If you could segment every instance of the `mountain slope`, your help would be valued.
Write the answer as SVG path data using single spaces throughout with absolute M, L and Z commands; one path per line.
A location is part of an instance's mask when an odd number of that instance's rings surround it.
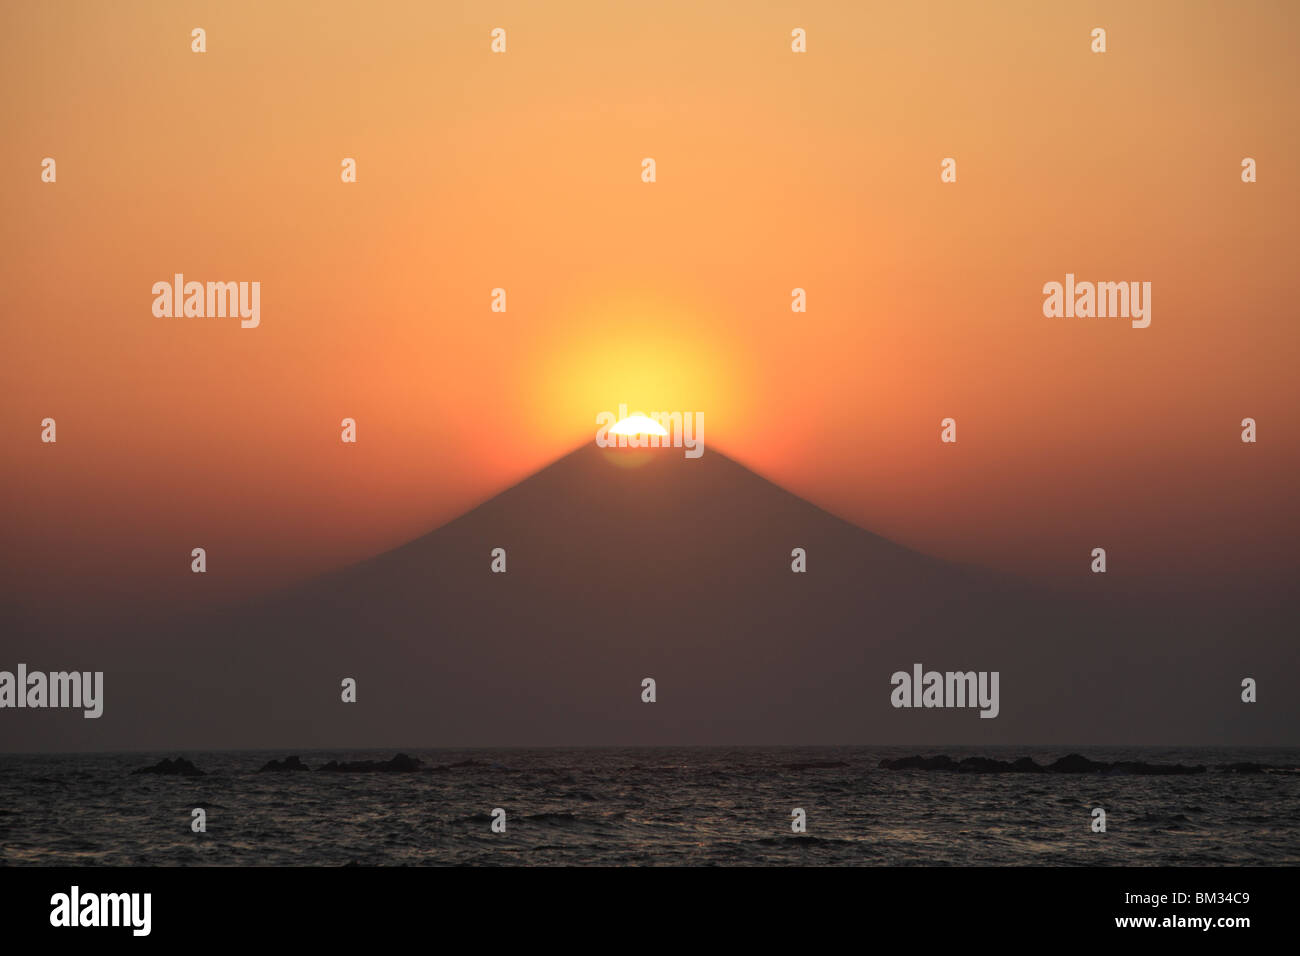
M 254 604 L 174 621 L 164 632 L 130 636 L 107 661 L 105 717 L 93 722 L 66 714 L 9 712 L 0 723 L 0 749 L 147 747 L 155 748 L 881 742 L 1202 742 L 1294 739 L 1296 704 L 1277 702 L 1263 721 L 1235 698 L 1240 675 L 1282 668 L 1287 615 L 1279 611 L 1254 622 L 1251 638 L 1224 642 L 1221 622 L 1189 609 L 1140 607 L 1109 601 L 1100 575 L 1097 600 L 1068 599 L 910 551 L 835 518 L 712 450 L 692 461 L 676 450 L 605 450 L 586 445 L 451 523 L 383 555 Z M 976 709 L 894 709 L 889 676 L 918 662 L 933 670 L 1000 671 L 1000 716 L 981 720 Z M 791 573 L 791 549 L 807 549 L 808 573 Z M 340 702 L 342 678 L 357 679 L 358 702 Z M 508 572 L 491 573 L 491 550 L 507 550 Z M 657 680 L 657 703 L 641 702 L 643 677 Z M 1195 653 L 1170 656 L 1171 644 Z

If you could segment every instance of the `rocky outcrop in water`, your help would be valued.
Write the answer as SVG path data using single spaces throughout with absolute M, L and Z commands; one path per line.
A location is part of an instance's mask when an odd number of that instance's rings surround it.
M 414 772 L 420 769 L 421 761 L 400 753 L 388 761 L 364 761 L 346 762 L 330 761 L 318 768 L 318 772 L 384 773 L 405 772 Z
M 1027 773 L 1141 775 L 1175 775 L 1205 773 L 1207 769 L 1203 765 L 1190 766 L 1179 764 L 1154 764 L 1138 761 L 1097 762 L 1078 754 L 1069 754 L 1047 765 L 1040 765 L 1031 758 L 1024 757 L 1014 761 L 1005 761 L 984 757 L 969 757 L 959 761 L 945 755 L 926 757 L 918 755 L 880 761 L 879 768 L 893 770 L 919 770 L 964 773 Z
M 300 771 L 308 771 L 312 768 L 301 762 L 300 758 L 296 755 L 292 755 L 281 760 L 272 759 L 262 766 L 258 772 L 277 772 Z
M 175 761 L 165 758 L 153 766 L 141 768 L 132 771 L 132 775 L 148 774 L 191 776 L 198 776 L 205 775 L 205 772 L 198 768 L 194 764 L 183 758 L 178 757 Z

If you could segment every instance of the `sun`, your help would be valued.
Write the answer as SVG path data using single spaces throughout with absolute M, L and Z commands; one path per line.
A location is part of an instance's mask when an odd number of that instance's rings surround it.
M 608 430 L 608 434 L 631 436 L 646 434 L 666 437 L 668 433 L 660 423 L 644 415 L 631 415 L 619 421 Z

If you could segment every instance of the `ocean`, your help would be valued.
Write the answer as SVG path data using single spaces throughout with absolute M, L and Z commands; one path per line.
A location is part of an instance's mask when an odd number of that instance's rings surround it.
M 1216 773 L 1215 765 L 1245 762 L 1300 767 L 1300 749 L 1233 748 L 853 747 L 750 747 L 401 750 L 423 762 L 420 771 L 405 773 L 257 772 L 263 764 L 290 752 L 243 751 L 0 756 L 0 865 L 755 865 L 1049 865 L 1294 865 L 1300 862 L 1300 773 Z M 978 774 L 880 769 L 880 760 L 916 754 L 1034 759 L 1045 764 L 1072 752 L 1097 760 L 1207 765 L 1208 772 L 1194 775 Z M 329 761 L 388 760 L 399 750 L 298 752 L 313 769 Z M 182 755 L 207 773 L 200 777 L 133 775 L 131 771 Z M 1106 810 L 1106 833 L 1090 830 L 1096 806 Z M 206 813 L 206 833 L 190 830 L 194 807 Z M 792 832 L 792 810 L 805 810 L 806 833 Z M 505 810 L 505 833 L 492 833 L 493 810 Z

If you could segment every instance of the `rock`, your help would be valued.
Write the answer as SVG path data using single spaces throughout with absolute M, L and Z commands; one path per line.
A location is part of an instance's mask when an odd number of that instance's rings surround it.
M 272 759 L 262 766 L 258 772 L 309 771 L 310 767 L 303 763 L 297 755 L 293 755 L 280 760 L 276 760 Z
M 191 776 L 198 776 L 205 775 L 205 772 L 198 768 L 194 764 L 183 758 L 178 757 L 175 761 L 165 758 L 153 766 L 141 768 L 132 771 L 132 775 L 151 774 Z
M 1064 757 L 1060 758 L 1046 767 L 1047 771 L 1054 773 L 1096 773 L 1106 769 L 1108 765 L 1095 762 L 1078 754 L 1072 753 Z
M 354 772 L 358 773 L 377 772 L 413 772 L 419 769 L 422 761 L 400 753 L 388 761 L 366 761 L 344 762 L 330 761 L 318 768 L 318 772 Z
M 1002 773 L 1017 772 L 1015 767 L 1010 763 L 991 758 L 987 758 L 975 756 L 966 758 L 959 762 L 956 768 L 959 772 L 970 773 Z
M 883 769 L 900 770 L 916 769 L 921 770 L 940 770 L 951 771 L 957 768 L 956 763 L 950 758 L 942 755 L 930 758 L 917 755 L 892 760 L 888 759 L 882 759 L 879 765 Z
M 922 770 L 970 773 L 1033 773 L 1175 775 L 1205 773 L 1206 767 L 1200 766 L 1150 764 L 1139 761 L 1099 762 L 1071 753 L 1044 767 L 1027 756 L 1012 762 L 977 756 L 968 757 L 958 762 L 945 755 L 933 757 L 912 756 L 895 759 L 882 759 L 879 768 L 894 770 Z

